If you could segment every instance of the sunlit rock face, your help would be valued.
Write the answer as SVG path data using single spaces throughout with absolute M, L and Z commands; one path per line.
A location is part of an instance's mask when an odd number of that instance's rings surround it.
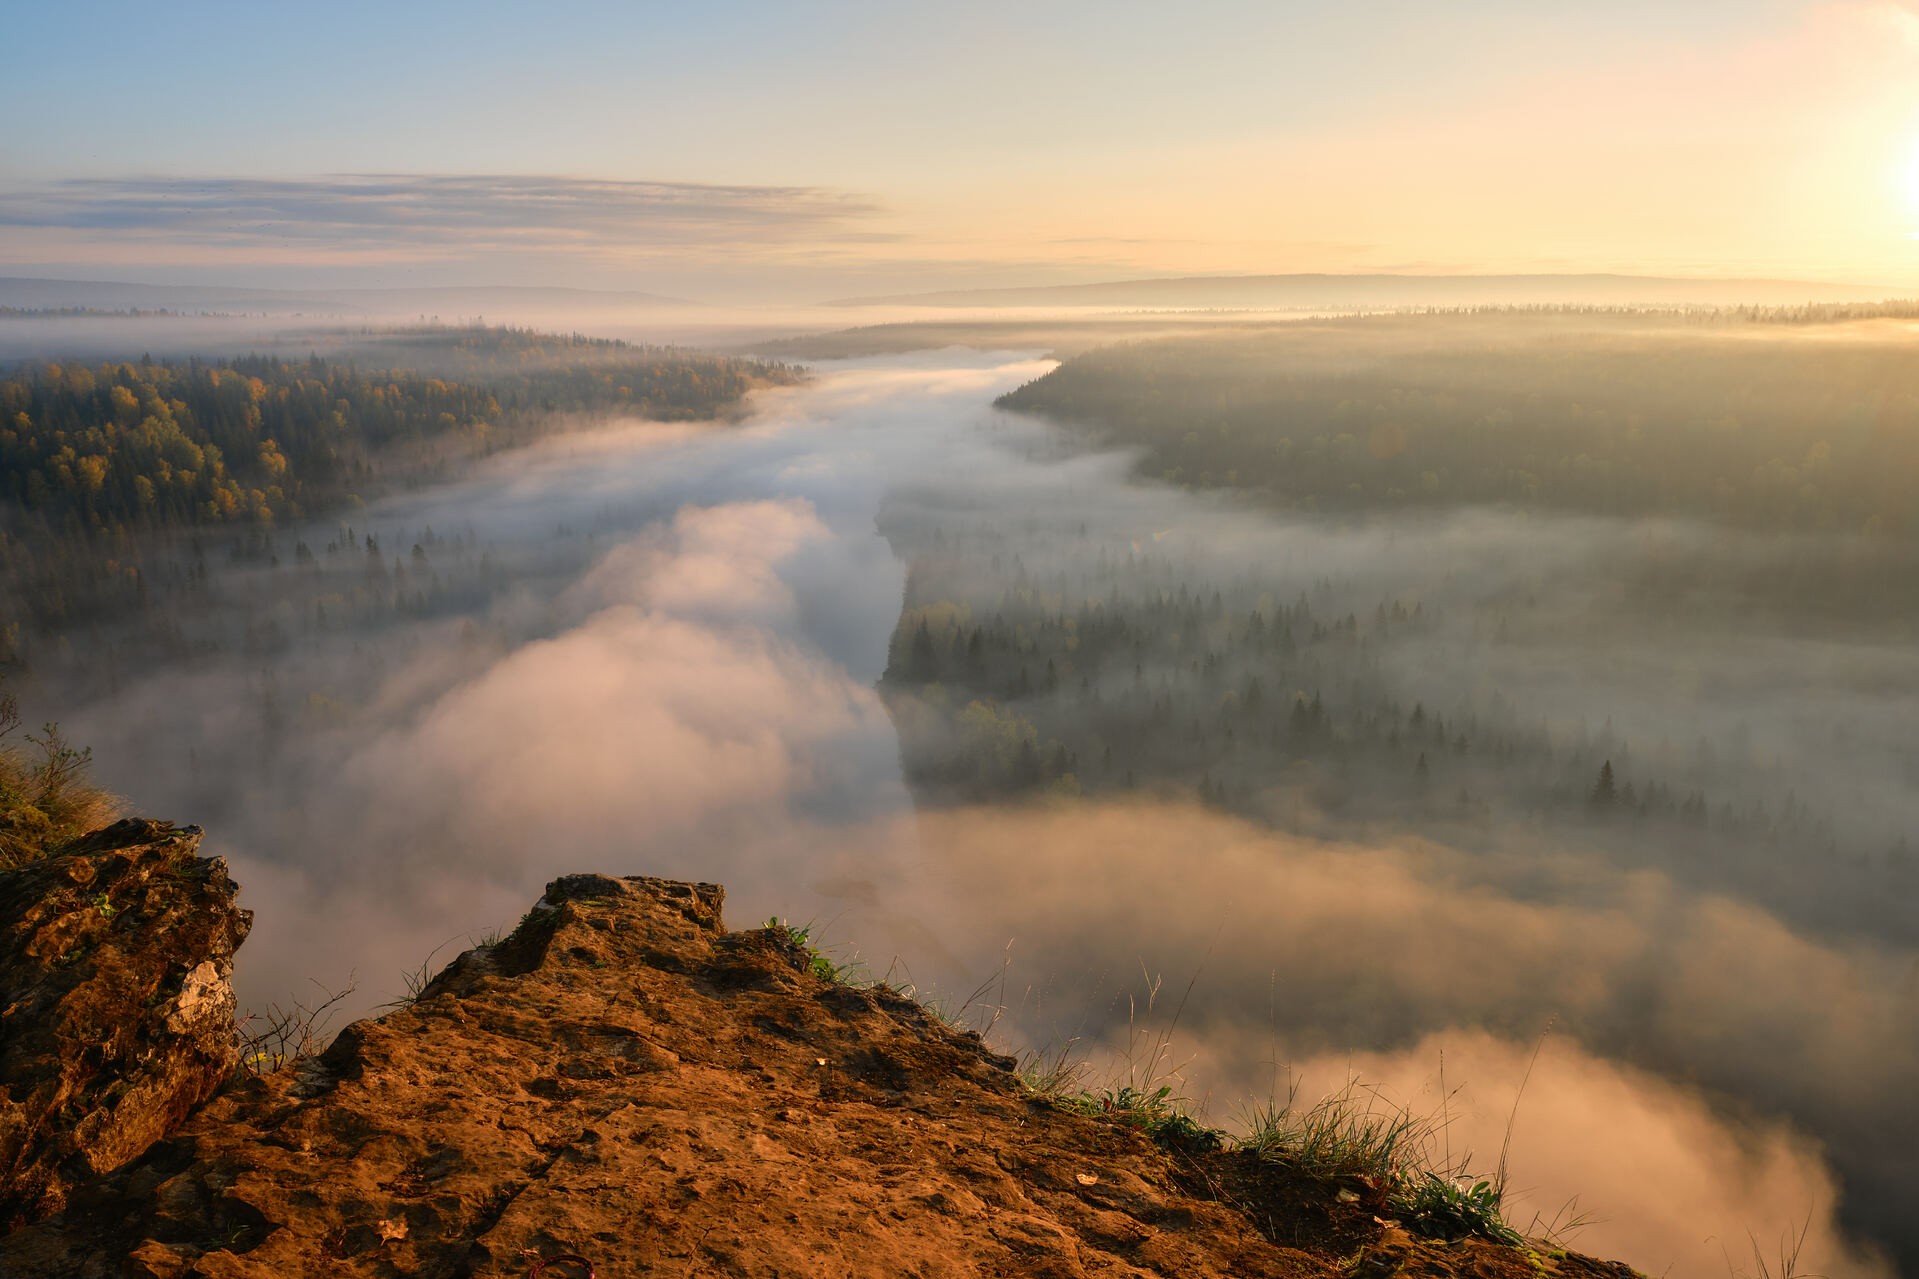
M 557 878 L 509 936 L 464 953 L 397 1011 L 349 1026 L 323 1054 L 230 1086 L 143 1158 L 74 1190 L 63 1213 L 0 1238 L 0 1274 L 57 1279 L 276 1279 L 296 1275 L 636 1275 L 708 1270 L 734 1274 L 1147 1276 L 1327 1276 L 1359 1249 L 1391 1273 L 1519 1278 L 1632 1274 L 1573 1254 L 1531 1252 L 1473 1237 L 1448 1244 L 1416 1237 L 1376 1213 L 1389 1210 L 1369 1186 L 1320 1181 L 1213 1141 L 1171 1142 L 1117 1116 L 1036 1097 L 1004 1058 L 893 989 L 847 985 L 788 928 L 724 931 L 717 885 L 581 873 Z
M 132 819 L 116 823 L 53 855 L 0 877 L 0 1140 L 0 1210 L 11 1225 L 60 1209 L 75 1185 L 137 1157 L 175 1128 L 231 1075 L 238 1065 L 231 974 L 234 953 L 250 928 L 251 914 L 238 908 L 224 861 L 197 857 L 200 829 Z

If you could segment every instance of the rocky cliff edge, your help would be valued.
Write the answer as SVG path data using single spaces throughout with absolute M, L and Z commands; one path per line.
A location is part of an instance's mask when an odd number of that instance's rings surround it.
M 1422 1240 L 1377 1217 L 1362 1198 L 1236 1151 L 1168 1151 L 1135 1128 L 1054 1106 L 1023 1088 L 1009 1060 L 886 987 L 856 988 L 827 979 L 783 930 L 724 931 L 718 886 L 581 874 L 557 880 L 509 938 L 462 954 L 408 1007 L 348 1027 L 322 1055 L 263 1078 L 238 1077 L 130 1163 L 63 1184 L 57 1211 L 0 1239 L 0 1274 L 41 1279 L 286 1279 L 291 1276 L 632 1276 L 1241 1276 L 1625 1276 L 1631 1270 L 1553 1251 Z M 191 969 L 153 995 L 130 991 L 120 1005 L 149 1032 L 190 1005 Z M 44 872 L 117 903 L 105 862 L 90 881 L 71 868 Z M 224 871 L 192 870 L 215 899 Z M 215 929 L 206 951 L 231 956 L 226 935 Z
M 232 1075 L 238 1063 L 231 978 L 234 953 L 251 926 L 223 861 L 198 857 L 199 828 L 128 819 L 94 833 L 60 852 L 0 876 L 0 1223 L 8 1227 L 61 1208 L 72 1188 L 130 1161 L 179 1125 Z

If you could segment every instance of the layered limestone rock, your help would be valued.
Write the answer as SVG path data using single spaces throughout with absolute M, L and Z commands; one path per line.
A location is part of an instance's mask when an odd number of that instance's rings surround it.
M 73 1193 L 65 1213 L 0 1239 L 0 1274 L 75 1279 L 287 1279 L 294 1276 L 528 1276 L 615 1279 L 646 1275 L 917 1276 L 1350 1276 L 1355 1254 L 1375 1273 L 1511 1276 L 1631 1274 L 1575 1257 L 1534 1255 L 1482 1242 L 1437 1246 L 1378 1222 L 1373 1205 L 1230 1151 L 1167 1151 L 1126 1125 L 1062 1110 L 1028 1094 L 1005 1059 L 896 992 L 827 981 L 781 931 L 724 932 L 717 886 L 585 875 L 559 879 L 507 940 L 463 954 L 410 1007 L 349 1027 L 323 1055 L 274 1076 L 237 1082 L 141 1159 Z
M 0 1176 L 0 1213 L 11 1226 L 61 1208 L 73 1187 L 133 1160 L 172 1130 L 231 1076 L 237 1064 L 231 972 L 234 953 L 248 931 L 250 914 L 238 908 L 224 861 L 198 858 L 199 829 L 148 821 L 121 821 L 44 859 L 0 875 Z

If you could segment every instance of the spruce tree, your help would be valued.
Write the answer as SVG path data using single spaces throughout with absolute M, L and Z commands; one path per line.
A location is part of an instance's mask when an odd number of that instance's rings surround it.
M 1618 799 L 1613 768 L 1609 758 L 1603 764 L 1589 798 L 1589 802 L 1594 809 L 1610 809 Z

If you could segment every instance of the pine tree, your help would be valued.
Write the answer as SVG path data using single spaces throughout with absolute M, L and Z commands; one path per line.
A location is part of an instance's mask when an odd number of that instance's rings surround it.
M 1609 758 L 1603 764 L 1589 798 L 1590 805 L 1596 809 L 1610 809 L 1616 802 L 1618 798 L 1613 768 Z
M 897 668 L 888 668 L 888 678 L 899 678 L 905 682 L 922 684 L 934 682 L 939 678 L 939 666 L 935 646 L 926 622 L 922 620 L 914 631 L 907 645 L 906 653 Z

